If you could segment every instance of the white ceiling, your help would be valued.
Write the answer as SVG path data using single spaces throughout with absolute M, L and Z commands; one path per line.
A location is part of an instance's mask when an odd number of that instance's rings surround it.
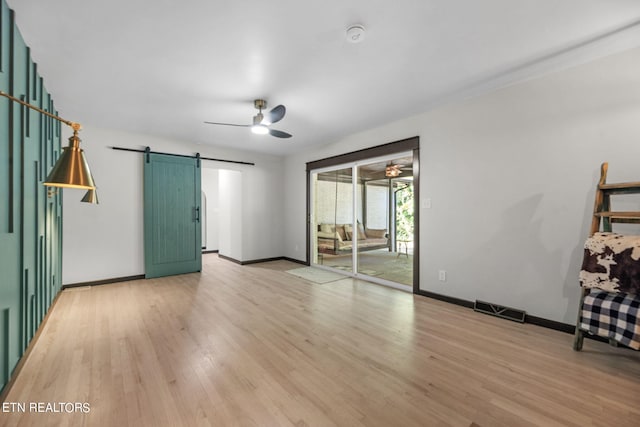
M 16 14 L 17 23 L 62 117 L 89 125 L 147 133 L 167 138 L 281 155 L 336 141 L 349 134 L 424 111 L 443 103 L 629 47 L 640 45 L 637 35 L 640 19 L 640 2 L 636 0 L 345 0 L 306 1 L 292 0 L 110 0 L 6 0 Z M 292 133 L 294 138 L 284 139 L 250 134 L 249 129 L 206 125 L 203 120 L 249 124 L 254 113 L 253 98 L 266 98 L 270 108 L 282 103 L 288 108 L 286 117 L 272 127 Z M 363 24 L 367 32 L 363 44 L 349 44 L 344 33 L 350 24 Z

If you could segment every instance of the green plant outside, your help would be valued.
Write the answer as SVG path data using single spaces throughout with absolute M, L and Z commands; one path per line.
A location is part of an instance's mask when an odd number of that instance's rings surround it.
M 407 240 L 412 241 L 414 236 L 413 232 L 414 216 L 414 198 L 413 185 L 409 184 L 396 192 L 396 235 L 398 240 Z

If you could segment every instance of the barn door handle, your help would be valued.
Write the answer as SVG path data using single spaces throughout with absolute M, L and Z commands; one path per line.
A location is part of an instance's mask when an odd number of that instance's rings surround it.
M 200 207 L 196 207 L 195 210 L 195 220 L 196 222 L 200 222 Z

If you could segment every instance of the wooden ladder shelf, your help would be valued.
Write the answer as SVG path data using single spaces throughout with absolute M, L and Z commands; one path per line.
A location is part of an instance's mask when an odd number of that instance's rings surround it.
M 602 219 L 602 231 L 611 232 L 613 223 L 640 223 L 640 212 L 634 211 L 630 211 L 620 212 L 610 211 L 611 205 L 610 200 L 610 196 L 614 195 L 629 194 L 640 194 L 640 182 L 636 182 L 607 184 L 606 182 L 608 167 L 608 163 L 604 162 L 601 167 L 601 174 L 599 182 L 596 189 L 593 218 L 590 231 L 590 237 L 600 230 L 600 224 Z
M 635 223 L 640 224 L 640 211 L 611 211 L 611 195 L 640 194 L 640 182 L 614 183 L 606 183 L 608 167 L 608 163 L 606 162 L 601 165 L 601 172 L 600 179 L 596 188 L 593 215 L 589 236 L 591 237 L 600 230 L 602 224 L 602 232 L 612 232 L 612 224 L 617 223 Z M 577 351 L 582 349 L 584 335 L 584 331 L 580 330 L 580 319 L 584 298 L 588 294 L 590 290 L 583 287 L 581 294 L 573 348 Z M 616 345 L 612 341 L 611 345 Z

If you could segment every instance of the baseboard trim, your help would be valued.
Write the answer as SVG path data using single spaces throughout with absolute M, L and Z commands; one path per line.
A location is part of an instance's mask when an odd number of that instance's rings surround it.
M 219 250 L 204 250 L 203 249 L 202 254 L 204 254 L 219 253 Z
M 22 369 L 29 357 L 39 338 L 43 331 L 53 309 L 54 309 L 62 290 L 62 288 L 56 295 L 43 319 L 25 351 L 20 358 L 8 381 L 0 393 L 0 403 L 4 402 L 14 384 Z
M 240 261 L 222 254 L 218 253 L 218 257 L 225 260 L 235 263 L 239 265 L 242 265 L 242 262 Z
M 283 257 L 275 257 L 271 258 L 257 259 L 253 260 L 241 261 L 241 265 L 246 265 L 262 263 L 282 260 L 285 258 Z
M 525 317 L 525 323 L 528 323 L 563 332 L 570 334 L 575 334 L 575 325 L 572 325 L 539 317 L 528 315 L 528 313 Z
M 418 290 L 416 294 L 430 298 L 450 303 L 468 308 L 473 309 L 474 303 L 466 300 L 448 296 L 428 291 Z
M 63 285 L 61 289 L 73 288 L 77 287 L 94 286 L 108 284 L 123 282 L 137 280 L 145 279 L 145 275 L 143 273 L 142 275 L 138 275 L 107 279 L 94 281 L 83 282 Z
M 564 323 L 530 315 L 526 315 L 524 322 L 538 326 L 570 334 L 575 334 L 575 325 Z M 418 290 L 415 294 L 438 300 L 473 309 L 474 303 L 470 301 L 422 290 Z M 603 342 L 609 342 L 606 338 L 588 334 L 585 334 L 585 338 Z
M 284 260 L 295 263 L 307 266 L 310 266 L 310 262 L 304 261 L 299 260 L 287 257 L 281 257 L 282 260 Z

